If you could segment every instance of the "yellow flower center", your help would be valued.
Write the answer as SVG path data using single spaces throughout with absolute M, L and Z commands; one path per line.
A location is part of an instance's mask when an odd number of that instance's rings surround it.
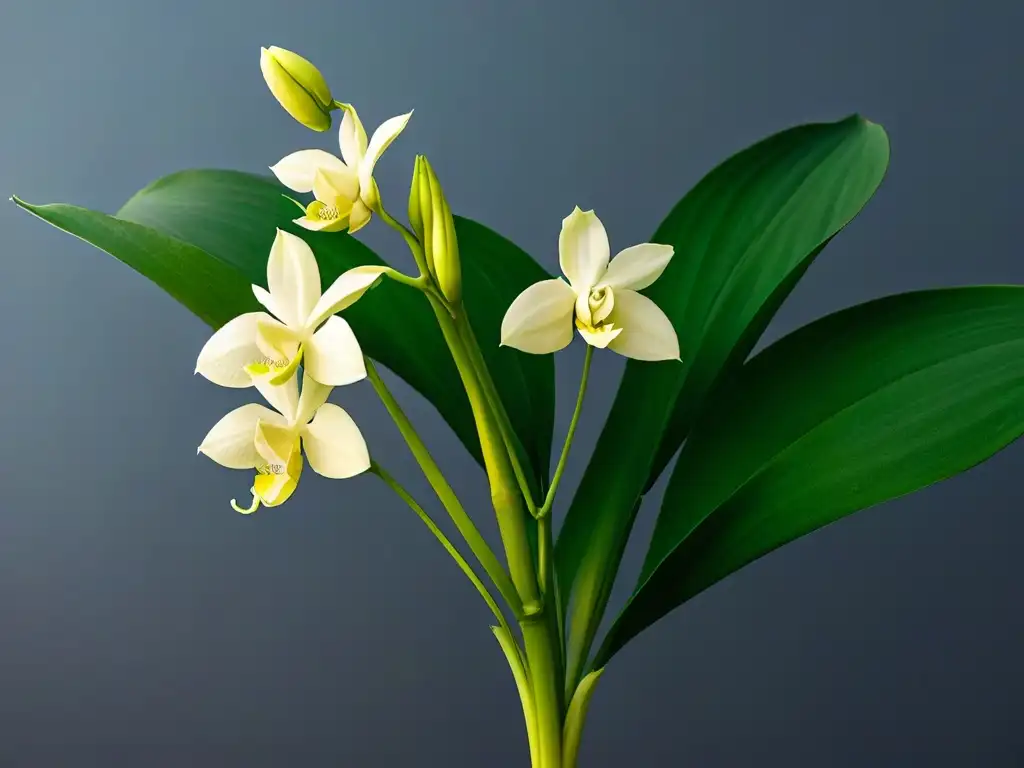
M 338 219 L 341 215 L 338 206 L 329 206 L 319 200 L 315 200 L 306 207 L 306 217 L 310 219 L 326 221 L 332 221 Z
M 589 324 L 592 328 L 597 328 L 604 324 L 611 313 L 614 305 L 614 295 L 613 290 L 608 286 L 600 285 L 593 287 L 589 293 L 587 302 L 591 320 Z
M 612 311 L 614 307 L 614 293 L 612 288 L 606 285 L 597 285 L 587 293 L 585 304 L 581 295 L 577 301 L 575 325 L 588 344 L 600 348 L 604 348 L 622 332 L 622 328 L 615 326 L 611 319 Z

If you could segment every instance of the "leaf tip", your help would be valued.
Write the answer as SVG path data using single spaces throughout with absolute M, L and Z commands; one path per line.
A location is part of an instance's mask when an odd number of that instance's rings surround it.
M 34 213 L 37 206 L 28 203 L 13 193 L 8 199 L 20 208 L 29 212 Z

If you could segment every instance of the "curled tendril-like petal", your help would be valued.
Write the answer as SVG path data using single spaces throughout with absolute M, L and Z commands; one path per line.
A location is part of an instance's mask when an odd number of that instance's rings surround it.
M 252 496 L 252 502 L 249 508 L 241 508 L 237 503 L 235 499 L 231 499 L 230 503 L 232 508 L 238 513 L 247 515 L 255 512 L 259 508 L 261 501 L 255 491 L 255 486 L 250 489 Z

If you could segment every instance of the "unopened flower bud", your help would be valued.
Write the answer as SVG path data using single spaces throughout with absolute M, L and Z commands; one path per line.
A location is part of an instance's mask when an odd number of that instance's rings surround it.
M 418 156 L 414 172 L 413 189 L 410 195 L 410 219 L 414 229 L 421 229 L 416 232 L 424 246 L 428 269 L 446 299 L 454 304 L 461 300 L 461 271 L 458 246 L 453 217 L 436 175 L 425 157 Z M 418 214 L 412 212 L 414 199 L 417 204 Z
M 309 61 L 290 51 L 277 47 L 261 48 L 261 70 L 272 93 L 286 111 L 301 124 L 315 131 L 325 131 L 331 127 L 331 111 L 334 107 L 334 101 L 329 88 L 321 73 Z
M 420 241 L 424 242 L 425 234 L 423 216 L 421 210 L 421 202 L 420 183 L 422 172 L 423 156 L 417 155 L 414 162 L 414 167 L 408 203 L 408 217 L 414 233 Z M 433 278 L 433 269 L 430 265 L 430 273 Z

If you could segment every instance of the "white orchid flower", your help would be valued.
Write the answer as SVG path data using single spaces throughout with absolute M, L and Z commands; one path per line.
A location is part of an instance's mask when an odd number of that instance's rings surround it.
M 307 372 L 303 378 L 301 395 L 296 376 L 280 386 L 270 385 L 269 376 L 254 376 L 254 385 L 274 409 L 255 403 L 242 406 L 228 413 L 210 431 L 197 450 L 223 466 L 234 469 L 256 469 L 258 473 L 251 489 L 252 505 L 242 510 L 232 498 L 232 508 L 244 513 L 254 512 L 261 504 L 271 507 L 283 504 L 295 490 L 303 467 L 303 449 L 313 471 L 323 476 L 337 479 L 353 477 L 370 468 L 369 451 L 360 430 L 345 410 L 326 401 L 332 389 L 315 381 Z
M 380 125 L 369 140 L 354 107 L 342 103 L 344 112 L 339 131 L 341 158 L 319 149 L 302 150 L 286 156 L 270 169 L 284 185 L 297 192 L 304 193 L 313 192 L 316 199 L 307 207 L 305 216 L 295 220 L 296 224 L 315 231 L 336 231 L 346 228 L 353 234 L 370 221 L 371 212 L 379 201 L 379 194 L 372 174 L 376 163 L 385 150 L 407 125 L 413 112 L 391 118 Z
M 272 383 L 281 384 L 293 377 L 300 361 L 315 381 L 330 386 L 341 386 L 361 380 L 366 374 L 362 351 L 348 323 L 334 314 L 354 303 L 379 280 L 386 267 L 369 265 L 344 271 L 322 295 L 318 265 L 311 249 L 301 238 L 278 229 L 268 260 L 267 273 L 268 291 L 257 285 L 252 286 L 256 298 L 269 312 L 246 313 L 228 322 L 210 338 L 199 354 L 196 371 L 218 385 L 240 388 L 253 385 L 251 374 L 272 373 Z
M 633 246 L 622 251 L 609 262 L 610 246 L 605 228 L 593 212 L 577 208 L 563 220 L 559 241 L 560 266 L 569 283 L 560 278 L 541 281 L 529 287 L 516 298 L 507 311 L 501 326 L 501 344 L 532 354 L 548 354 L 566 347 L 572 341 L 574 325 L 588 344 L 598 348 L 608 348 L 628 358 L 649 361 L 679 360 L 678 338 L 670 320 L 654 302 L 637 291 L 649 286 L 662 274 L 675 250 L 670 246 L 648 243 Z

